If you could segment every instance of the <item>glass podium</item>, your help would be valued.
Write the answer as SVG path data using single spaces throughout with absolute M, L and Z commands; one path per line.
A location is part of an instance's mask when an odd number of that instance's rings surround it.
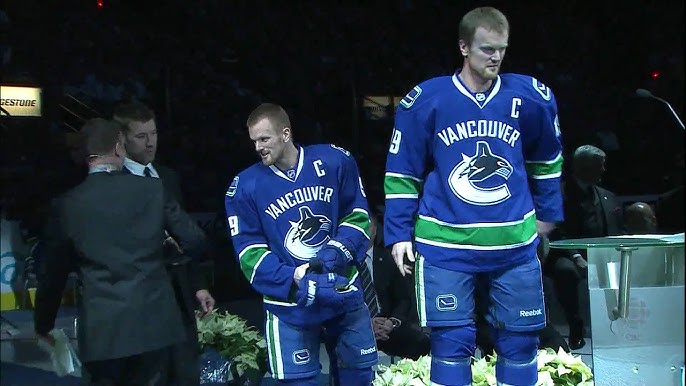
M 684 385 L 684 233 L 674 235 L 648 235 L 562 240 L 550 243 L 550 248 L 563 249 L 586 249 L 588 259 L 588 286 L 590 305 L 593 366 L 595 385 L 658 385 L 663 386 Z

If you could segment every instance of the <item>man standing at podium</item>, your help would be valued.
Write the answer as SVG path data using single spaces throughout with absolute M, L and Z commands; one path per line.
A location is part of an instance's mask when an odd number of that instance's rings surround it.
M 572 163 L 572 176 L 566 179 L 563 187 L 565 222 L 551 234 L 550 240 L 569 239 L 618 235 L 622 233 L 622 208 L 612 192 L 598 186 L 605 171 L 606 153 L 593 145 L 582 145 L 575 150 Z M 580 314 L 578 284 L 587 274 L 586 250 L 563 250 L 553 249 L 545 263 L 544 272 L 553 278 L 555 294 L 563 309 L 569 326 L 569 346 L 573 351 L 585 346 L 584 333 L 584 322 Z

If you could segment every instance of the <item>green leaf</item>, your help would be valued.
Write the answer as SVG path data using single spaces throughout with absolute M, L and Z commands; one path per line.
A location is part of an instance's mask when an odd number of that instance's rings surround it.
M 215 309 L 203 318 L 197 318 L 198 332 L 198 340 L 202 347 L 213 347 L 218 353 L 234 363 L 239 374 L 242 374 L 249 369 L 258 370 L 265 365 L 267 356 L 266 342 L 256 329 L 247 326 L 246 321 L 225 311 L 221 312 Z
M 593 376 L 589 367 L 578 357 L 560 350 L 557 352 L 547 349 L 538 351 L 538 360 L 539 378 L 536 386 L 568 386 L 575 385 L 593 386 Z M 379 365 L 379 370 L 373 384 L 375 386 L 429 385 L 430 362 L 431 358 L 427 355 L 415 361 L 404 359 L 388 367 Z M 473 361 L 472 368 L 473 386 L 492 386 L 496 385 L 495 371 L 496 355 Z

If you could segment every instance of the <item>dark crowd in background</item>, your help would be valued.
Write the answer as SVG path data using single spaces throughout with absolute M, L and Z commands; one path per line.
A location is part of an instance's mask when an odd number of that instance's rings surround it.
M 363 107 L 364 96 L 404 96 L 414 85 L 430 77 L 451 74 L 458 65 L 457 28 L 460 16 L 481 2 L 469 1 L 408 0 L 368 2 L 289 2 L 202 0 L 193 2 L 174 0 L 164 2 L 116 0 L 52 1 L 7 1 L 0 19 L 1 84 L 42 87 L 43 116 L 39 118 L 0 117 L 3 213 L 10 218 L 20 220 L 28 233 L 39 232 L 50 199 L 79 182 L 86 172 L 73 137 L 85 118 L 109 117 L 116 102 L 138 100 L 156 110 L 161 150 L 157 158 L 180 173 L 187 211 L 217 213 L 216 242 L 229 243 L 222 230 L 224 192 L 236 173 L 258 160 L 244 124 L 248 113 L 261 102 L 276 102 L 289 110 L 297 143 L 335 143 L 352 151 L 360 165 L 371 206 L 383 205 L 383 175 L 388 142 L 393 125 L 391 105 L 385 119 L 371 119 Z M 598 1 L 594 2 L 515 2 L 495 1 L 488 3 L 506 12 L 511 24 L 510 47 L 501 71 L 531 74 L 552 88 L 556 95 L 567 160 L 578 145 L 593 144 L 607 152 L 607 170 L 602 185 L 619 196 L 658 195 L 683 185 L 684 133 L 665 105 L 653 99 L 636 97 L 635 89 L 643 88 L 670 102 L 680 117 L 684 110 L 684 41 L 683 2 Z

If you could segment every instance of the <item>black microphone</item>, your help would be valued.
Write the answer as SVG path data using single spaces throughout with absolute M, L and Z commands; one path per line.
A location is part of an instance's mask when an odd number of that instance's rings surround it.
M 639 89 L 636 90 L 636 95 L 640 97 L 649 98 L 653 97 L 653 94 L 648 90 L 639 88 Z
M 673 109 L 671 105 L 665 100 L 654 95 L 648 90 L 640 88 L 636 90 L 636 95 L 643 98 L 650 98 L 655 99 L 667 105 L 675 119 L 676 119 L 682 129 L 686 129 L 683 122 L 681 120 Z

